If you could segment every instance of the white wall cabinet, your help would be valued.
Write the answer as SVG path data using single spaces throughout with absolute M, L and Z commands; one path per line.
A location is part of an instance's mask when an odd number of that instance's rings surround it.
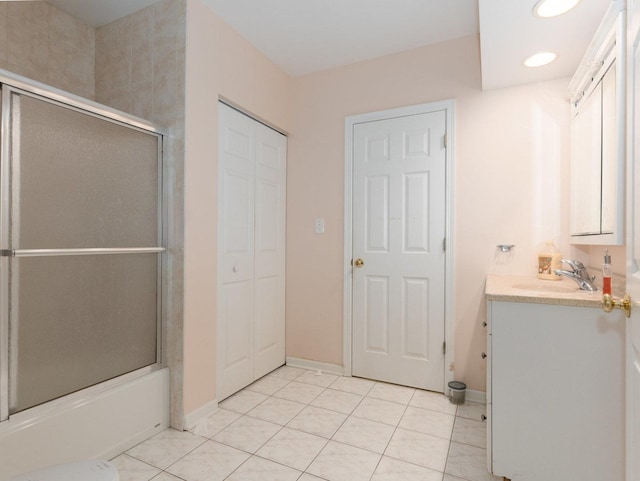
M 605 244 L 610 245 L 623 243 L 624 208 L 625 84 L 624 60 L 625 56 L 625 26 L 624 3 L 618 0 L 612 3 L 579 67 L 570 84 L 571 102 L 571 183 L 570 224 L 571 242 L 575 244 Z
M 624 479 L 624 319 L 622 312 L 607 314 L 598 308 L 488 300 L 488 326 L 487 404 L 488 467 L 493 474 L 517 481 L 564 481 L 568 480 L 595 481 Z
M 218 241 L 217 386 L 217 401 L 224 399 L 285 362 L 285 224 L 286 178 L 286 136 L 224 104 L 219 103 Z

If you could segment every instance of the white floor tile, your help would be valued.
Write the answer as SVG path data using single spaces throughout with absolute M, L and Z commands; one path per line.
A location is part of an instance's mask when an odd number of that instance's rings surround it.
M 327 439 L 311 434 L 285 427 L 272 438 L 256 453 L 257 455 L 299 470 L 304 471 L 329 441 Z
M 267 375 L 256 381 L 247 387 L 246 390 L 257 392 L 267 395 L 272 395 L 279 390 L 286 386 L 290 381 L 284 378 L 272 376 Z
M 206 439 L 188 432 L 183 432 L 170 429 L 163 431 L 151 438 L 139 444 L 126 452 L 130 456 L 163 470 L 196 448 L 204 443 Z
M 274 393 L 274 397 L 285 399 L 305 404 L 309 403 L 324 391 L 324 387 L 294 381 L 291 382 L 281 389 Z
M 148 464 L 125 454 L 123 454 L 111 460 L 111 461 L 116 467 L 118 471 L 120 481 L 147 481 L 149 480 L 161 472 L 161 469 L 151 466 Z
M 274 462 L 254 456 L 253 456 L 228 477 L 226 481 L 296 481 L 301 474 L 301 472 Z
M 187 481 L 222 481 L 250 457 L 249 454 L 231 447 L 220 444 L 214 441 L 207 441 L 207 442 L 168 468 L 167 471 L 172 474 Z
M 477 421 L 460 417 L 456 417 L 456 419 L 451 439 L 454 441 L 486 449 L 487 440 L 486 437 L 486 423 L 482 421 Z
M 288 425 L 289 428 L 295 429 L 326 438 L 331 438 L 333 435 L 344 422 L 347 416 L 344 414 L 329 410 L 312 406 L 306 406 Z
M 368 481 L 373 473 L 381 457 L 380 455 L 364 450 L 332 441 L 331 440 L 309 467 L 307 471 L 312 474 L 330 481 Z
M 444 472 L 446 464 L 449 445 L 449 440 L 443 439 L 430 435 L 398 428 L 395 432 L 384 454 L 390 457 L 426 467 L 437 471 Z
M 352 414 L 354 416 L 363 418 L 395 426 L 399 423 L 402 416 L 406 408 L 406 406 L 388 401 L 365 397 Z
M 366 419 L 354 417 L 349 417 L 335 434 L 332 439 L 339 442 L 371 451 L 381 454 L 384 452 L 395 430 L 394 426 L 389 425 Z
M 268 398 L 267 395 L 260 393 L 246 390 L 242 390 L 228 398 L 219 404 L 219 407 L 228 410 L 244 414 L 257 406 Z
M 468 481 L 502 481 L 502 478 L 496 477 L 489 473 L 487 466 L 487 454 L 485 449 L 480 448 L 451 441 L 451 445 L 446 465 L 446 473 L 462 478 Z
M 259 419 L 247 416 L 243 416 L 215 436 L 213 440 L 226 445 L 252 453 L 254 453 L 266 442 L 280 430 L 283 426 Z
M 273 376 L 283 378 L 291 381 L 295 379 L 306 372 L 308 372 L 305 369 L 297 368 L 285 365 L 271 372 L 268 376 Z
M 449 440 L 451 438 L 454 425 L 455 416 L 435 411 L 409 406 L 403 416 L 399 424 L 399 427 L 435 436 Z
M 298 480 L 299 481 L 326 481 L 321 478 L 314 476 L 308 473 L 304 473 Z
M 458 405 L 457 416 L 478 421 L 482 421 L 482 416 L 486 414 L 486 404 L 481 403 L 477 403 L 466 401 L 464 404 Z
M 333 383 L 339 376 L 331 374 L 325 373 L 320 373 L 313 371 L 308 371 L 296 378 L 296 381 L 315 385 L 323 387 L 327 387 Z
M 163 472 L 153 478 L 153 481 L 183 481 L 183 480 L 171 474 L 166 472 Z
M 416 390 L 409 404 L 411 406 L 437 411 L 452 415 L 456 415 L 457 405 L 451 404 L 447 397 L 442 394 L 428 391 Z
M 362 395 L 363 396 L 367 394 L 376 383 L 373 381 L 359 378 L 349 377 L 338 377 L 330 386 L 331 389 Z
M 431 469 L 384 456 L 383 456 L 371 480 L 372 481 L 442 481 L 443 473 Z
M 194 434 L 205 437 L 210 438 L 239 418 L 242 414 L 224 409 L 217 409 L 214 413 L 203 419 L 191 430 Z
M 299 413 L 306 406 L 303 404 L 275 397 L 271 397 L 248 413 L 250 416 L 265 420 L 276 424 L 285 425 Z
M 357 406 L 362 401 L 363 397 L 356 394 L 334 390 L 329 388 L 324 391 L 311 402 L 311 405 L 339 412 L 346 414 L 350 414 Z
M 402 404 L 408 404 L 416 390 L 412 388 L 380 382 L 377 382 L 373 387 L 368 394 L 369 397 L 390 401 Z

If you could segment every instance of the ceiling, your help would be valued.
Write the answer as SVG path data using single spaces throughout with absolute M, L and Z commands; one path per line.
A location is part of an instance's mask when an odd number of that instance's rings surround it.
M 540 19 L 531 15 L 536 0 L 201 0 L 285 71 L 294 76 L 302 75 L 480 32 L 483 89 L 490 89 L 571 76 L 575 70 L 611 0 L 584 0 L 570 12 L 552 19 Z M 158 0 L 48 0 L 54 5 L 95 27 L 100 26 L 152 4 Z M 523 66 L 522 62 L 529 54 L 551 49 L 558 54 L 557 60 L 548 66 L 532 69 Z

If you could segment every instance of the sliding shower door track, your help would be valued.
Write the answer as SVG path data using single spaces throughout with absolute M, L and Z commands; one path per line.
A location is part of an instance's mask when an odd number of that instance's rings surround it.
M 128 254 L 162 253 L 167 249 L 163 247 L 149 247 L 137 248 L 134 247 L 130 248 L 85 248 L 63 249 L 6 249 L 0 250 L 0 256 L 7 257 L 41 257 L 64 256 L 93 255 Z

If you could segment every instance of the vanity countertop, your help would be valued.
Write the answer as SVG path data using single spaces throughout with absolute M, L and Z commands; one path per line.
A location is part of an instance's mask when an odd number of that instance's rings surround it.
M 590 292 L 580 290 L 575 282 L 566 278 L 559 280 L 541 280 L 536 277 L 524 276 L 514 276 L 488 275 L 486 282 L 485 292 L 487 300 L 514 302 L 548 304 L 563 305 L 581 307 L 601 307 L 602 291 Z

